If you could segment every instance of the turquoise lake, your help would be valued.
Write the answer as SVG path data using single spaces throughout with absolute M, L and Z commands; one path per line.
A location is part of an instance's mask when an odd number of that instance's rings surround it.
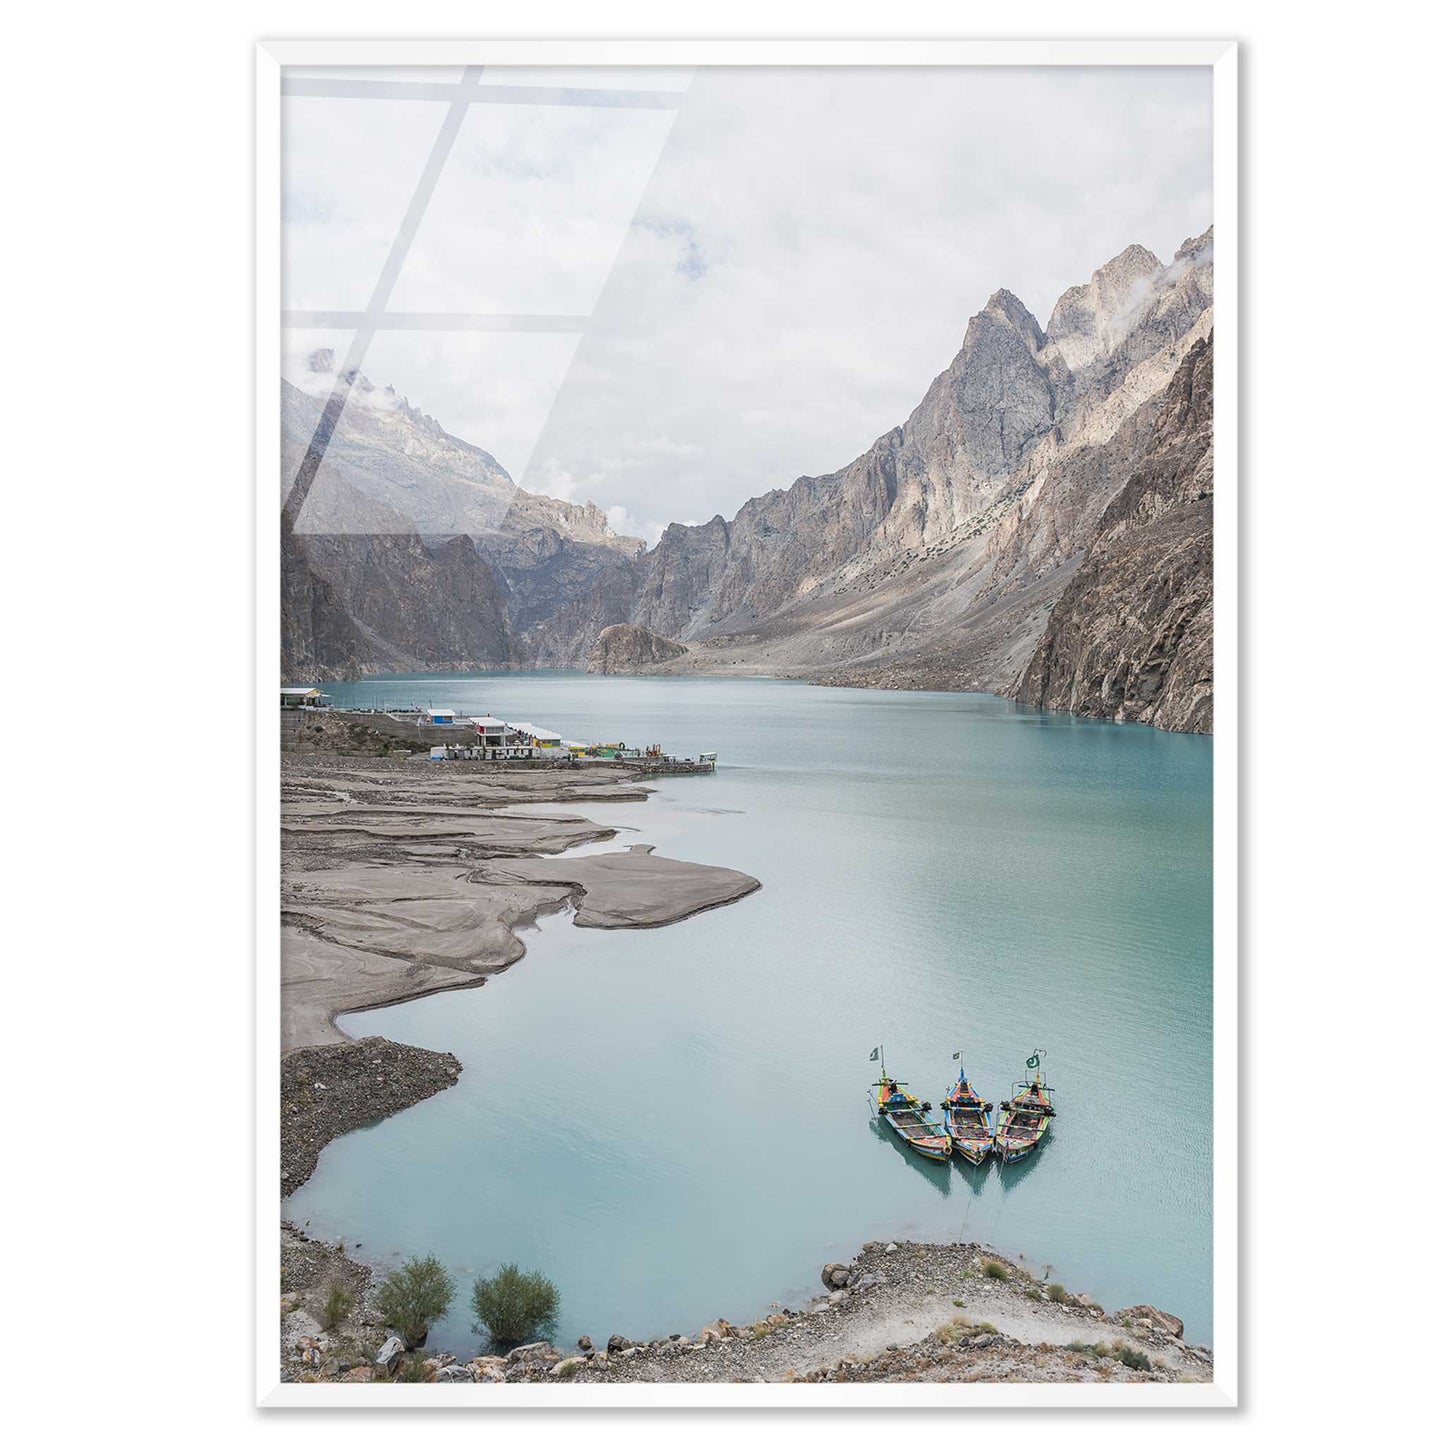
M 647 803 L 585 803 L 575 810 L 620 831 L 600 852 L 643 841 L 672 856 L 742 869 L 762 880 L 761 892 L 665 929 L 582 931 L 558 914 L 527 935 L 528 956 L 486 985 L 342 1018 L 343 1029 L 457 1053 L 465 1068 L 456 1088 L 332 1144 L 284 1212 L 317 1235 L 361 1243 L 357 1255 L 386 1267 L 411 1254 L 435 1252 L 458 1277 L 457 1303 L 427 1344 L 468 1357 L 485 1344 L 470 1332 L 471 1278 L 510 1260 L 546 1272 L 562 1292 L 560 1340 L 691 1333 L 719 1314 L 739 1323 L 820 1294 L 819 1268 L 873 1239 L 985 1240 L 1112 1308 L 1148 1301 L 1183 1318 L 1189 1341 L 1212 1342 L 1212 740 L 1039 713 L 984 694 L 848 691 L 778 681 L 522 674 L 377 679 L 324 685 L 338 706 L 421 703 L 533 722 L 575 737 L 721 754 L 715 776 L 661 779 Z M 936 1103 L 954 1078 L 956 1049 L 986 1099 L 1002 1098 L 1040 1045 L 1060 1118 L 1039 1155 L 1006 1171 L 916 1160 L 879 1128 L 867 1096 L 880 1043 L 891 1073 Z

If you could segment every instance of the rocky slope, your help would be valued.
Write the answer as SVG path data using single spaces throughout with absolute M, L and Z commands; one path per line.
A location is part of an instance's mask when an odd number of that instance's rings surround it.
M 597 673 L 627 672 L 680 658 L 689 650 L 685 646 L 660 637 L 644 628 L 624 623 L 603 628 L 589 658 L 587 671 Z
M 643 542 L 614 535 L 600 509 L 536 496 L 519 488 L 490 454 L 455 437 L 392 391 L 355 377 L 346 405 L 302 506 L 282 523 L 282 679 L 308 681 L 375 672 L 526 665 L 532 655 L 527 633 L 616 570 L 627 573 Z M 306 389 L 282 381 L 282 496 L 289 494 L 335 379 L 332 353 L 315 353 Z
M 961 349 L 909 417 L 846 467 L 749 500 L 732 519 L 668 527 L 655 548 L 611 535 L 600 512 L 522 493 L 488 454 L 456 439 L 400 399 L 359 381 L 293 535 L 284 539 L 283 659 L 290 679 L 416 667 L 549 666 L 771 674 L 866 686 L 981 689 L 1104 716 L 1200 731 L 1212 726 L 1210 509 L 1199 505 L 1212 442 L 1212 409 L 1170 401 L 1171 382 L 1212 330 L 1212 234 L 1186 241 L 1168 264 L 1132 245 L 1058 299 L 1045 329 L 1011 292 L 997 291 L 968 325 Z M 320 398 L 290 387 L 284 398 L 287 478 L 294 474 L 321 409 Z
M 1096 541 L 1104 513 L 1152 447 L 1164 392 L 1192 346 L 1212 331 L 1212 237 L 1187 240 L 1168 265 L 1133 245 L 1058 300 L 1046 331 L 1011 292 L 999 291 L 969 324 L 962 348 L 910 417 L 843 470 L 752 499 L 732 519 L 668 528 L 657 547 L 636 562 L 632 606 L 615 579 L 557 615 L 556 624 L 593 635 L 622 620 L 690 645 L 689 655 L 660 665 L 666 670 L 774 672 L 854 685 L 971 688 L 1010 693 L 1020 686 L 1055 606 Z M 1201 726 L 1207 706 L 1152 708 L 1131 693 L 1135 673 L 1122 673 L 1128 715 L 1168 726 Z M 561 640 L 545 629 L 538 645 L 554 656 Z M 1181 425 L 1202 428 L 1203 418 L 1189 414 Z
M 357 1040 L 293 1050 L 281 1059 L 281 1129 L 282 1163 L 280 1193 L 285 1198 L 309 1179 L 325 1146 L 339 1135 L 375 1123 L 454 1084 L 462 1068 L 456 1057 L 372 1036 Z
M 1213 509 L 1212 390 L 1213 334 L 1188 352 L 1154 417 L 1145 456 L 1104 512 L 1095 539 L 1052 612 L 1042 640 L 1014 693 L 1022 701 L 1120 721 L 1140 721 L 1175 730 L 1209 732 L 1213 723 L 1212 513 Z

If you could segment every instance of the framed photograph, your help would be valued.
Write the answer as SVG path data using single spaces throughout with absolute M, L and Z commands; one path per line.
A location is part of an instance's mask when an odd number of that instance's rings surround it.
M 1235 45 L 1224 41 L 315 41 L 264 42 L 257 50 L 258 822 L 257 1399 L 266 1406 L 1228 1406 L 1237 1403 L 1237 225 Z

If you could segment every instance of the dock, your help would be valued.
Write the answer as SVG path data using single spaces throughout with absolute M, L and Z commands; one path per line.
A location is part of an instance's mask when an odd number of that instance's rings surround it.
M 640 760 L 630 759 L 623 760 L 630 768 L 647 775 L 710 774 L 716 769 L 716 758 L 705 758 L 700 760 L 664 758 L 645 758 Z

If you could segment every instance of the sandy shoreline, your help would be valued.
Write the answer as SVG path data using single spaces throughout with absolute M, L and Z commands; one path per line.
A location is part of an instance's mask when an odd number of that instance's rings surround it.
M 527 814 L 525 805 L 644 800 L 649 794 L 624 766 L 507 770 L 488 764 L 303 755 L 282 757 L 282 1051 L 346 1042 L 335 1016 L 482 982 L 526 953 L 518 932 L 545 915 L 572 905 L 577 926 L 607 928 L 659 927 L 742 898 L 762 885 L 739 871 L 660 857 L 646 846 L 568 859 L 548 855 L 615 837 L 615 830 L 578 815 Z

